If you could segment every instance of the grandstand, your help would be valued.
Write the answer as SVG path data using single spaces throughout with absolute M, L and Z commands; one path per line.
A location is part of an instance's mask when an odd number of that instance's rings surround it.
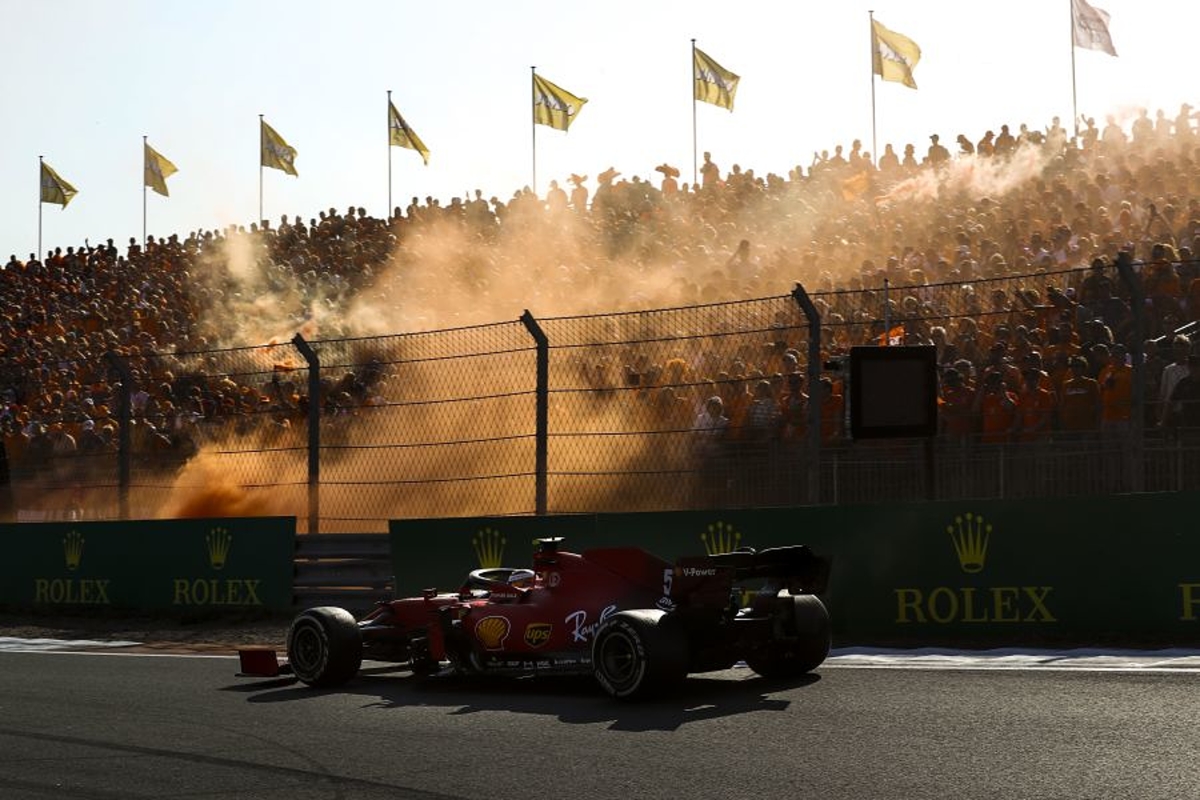
M 704 188 L 609 175 L 587 194 L 454 199 L 444 206 L 430 198 L 378 220 L 359 208 L 138 242 L 62 247 L 5 264 L 0 319 L 0 418 L 18 513 L 23 519 L 142 517 L 225 512 L 307 514 L 311 500 L 308 450 L 319 447 L 321 509 L 309 529 L 378 531 L 390 517 L 533 513 L 539 477 L 549 485 L 544 510 L 571 512 L 915 499 L 927 493 L 912 447 L 848 441 L 841 375 L 832 372 L 821 388 L 820 475 L 812 483 L 802 444 L 807 434 L 807 326 L 788 292 L 799 281 L 822 314 L 822 364 L 861 344 L 935 344 L 943 377 L 937 495 L 968 497 L 1057 495 L 1195 485 L 1197 384 L 1187 368 L 1200 311 L 1200 142 L 1186 114 L 1173 124 L 1071 138 L 1058 126 L 1023 131 L 1009 153 L 988 155 L 982 146 L 937 165 L 889 158 L 877 167 L 857 148 L 775 176 L 732 165 Z M 548 342 L 548 375 L 538 382 L 538 341 L 517 318 L 526 308 Z M 320 356 L 315 395 L 295 333 Z M 1121 280 L 1113 265 L 1122 251 L 1134 260 L 1135 283 Z M 548 395 L 544 429 L 539 429 L 539 388 Z

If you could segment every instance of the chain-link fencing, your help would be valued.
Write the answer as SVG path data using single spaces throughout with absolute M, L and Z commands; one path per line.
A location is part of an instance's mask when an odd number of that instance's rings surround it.
M 384 531 L 387 519 L 921 500 L 926 498 L 1055 496 L 1196 487 L 1200 447 L 1185 426 L 1162 428 L 1161 358 L 1143 368 L 1137 410 L 1127 400 L 1126 423 L 1078 433 L 1056 428 L 1030 442 L 967 431 L 933 441 L 850 441 L 846 429 L 847 378 L 840 359 L 855 345 L 915 343 L 936 345 L 942 368 L 957 367 L 973 382 L 998 365 L 1022 366 L 1031 356 L 1048 377 L 1093 343 L 1131 341 L 1137 320 L 1114 271 L 1066 271 L 811 293 L 820 321 L 819 364 L 809 364 L 809 322 L 794 295 L 638 312 L 523 320 L 457 329 L 356 339 L 288 342 L 211 352 L 112 356 L 109 378 L 116 390 L 112 404 L 28 426 L 6 437 L 16 510 L 23 519 L 286 514 L 299 517 L 302 530 Z M 1144 332 L 1152 351 L 1156 340 L 1170 341 L 1184 320 L 1152 312 Z M 5 386 L 26 380 L 18 364 L 0 364 Z M 810 367 L 824 371 L 819 385 L 811 386 Z

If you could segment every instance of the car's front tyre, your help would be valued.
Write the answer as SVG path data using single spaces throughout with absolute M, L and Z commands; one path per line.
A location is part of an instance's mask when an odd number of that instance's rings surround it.
M 344 684 L 354 676 L 361 666 L 363 649 L 361 633 L 353 616 L 343 609 L 335 607 L 318 607 L 303 611 L 293 621 L 288 633 L 288 660 L 294 674 L 304 683 L 315 687 L 326 688 Z

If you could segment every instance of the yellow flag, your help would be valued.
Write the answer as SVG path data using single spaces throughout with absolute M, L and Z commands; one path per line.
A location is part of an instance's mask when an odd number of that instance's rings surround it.
M 734 101 L 740 77 L 722 67 L 701 50 L 693 47 L 694 59 L 694 99 L 733 110 Z
M 534 123 L 566 131 L 583 106 L 588 100 L 574 95 L 562 89 L 549 81 L 534 74 L 533 85 Z
M 419 137 L 407 124 L 393 104 L 389 100 L 389 120 L 390 142 L 391 146 L 398 146 L 418 151 L 422 157 L 425 165 L 428 165 L 429 157 L 429 151 Z
M 298 152 L 293 148 L 273 129 L 262 120 L 261 125 L 261 162 L 262 166 L 281 170 L 290 175 L 297 176 L 298 174 L 294 166 L 294 160 Z
M 169 196 L 165 179 L 178 171 L 174 164 L 145 143 L 144 148 L 144 185 L 163 196 Z
M 907 37 L 888 29 L 877 21 L 872 20 L 872 43 L 873 72 L 886 81 L 900 82 L 913 89 L 917 87 L 912 73 L 921 56 L 921 51 L 918 45 Z
M 41 162 L 40 188 L 40 202 L 58 204 L 64 208 L 77 193 L 76 189 L 70 184 L 59 176 L 45 161 Z

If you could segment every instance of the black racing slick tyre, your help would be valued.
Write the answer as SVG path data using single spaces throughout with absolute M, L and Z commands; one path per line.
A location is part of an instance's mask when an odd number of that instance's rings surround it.
M 777 599 L 778 604 L 772 626 L 772 639 L 746 655 L 747 665 L 760 676 L 775 679 L 796 678 L 818 667 L 827 657 L 831 647 L 831 633 L 829 615 L 821 600 L 815 595 L 789 595 L 782 592 Z
M 339 686 L 350 680 L 359 670 L 362 660 L 362 637 L 354 617 L 343 609 L 335 607 L 317 607 L 302 612 L 292 622 L 287 638 L 288 661 L 296 677 L 307 685 L 323 688 Z
M 689 655 L 686 635 L 676 620 L 659 610 L 634 610 L 619 612 L 612 617 L 597 631 L 592 650 L 593 668 L 596 679 L 607 693 L 618 699 L 641 699 L 681 682 L 687 673 Z

